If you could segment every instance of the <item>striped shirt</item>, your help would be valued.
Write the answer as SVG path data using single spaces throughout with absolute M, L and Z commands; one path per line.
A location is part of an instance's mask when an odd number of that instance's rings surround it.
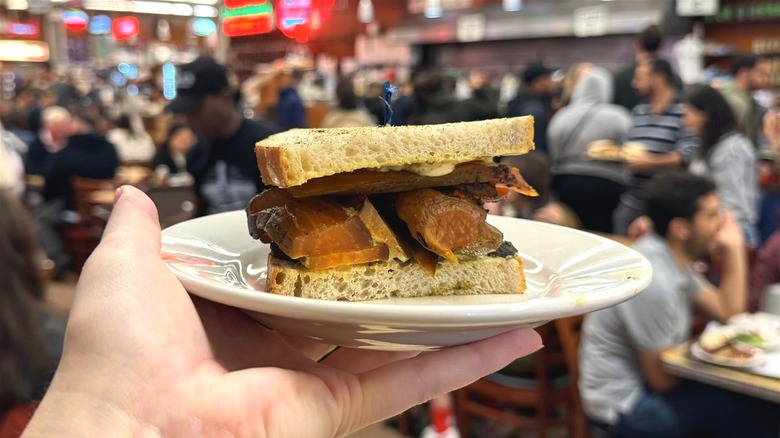
M 680 100 L 676 98 L 662 113 L 653 113 L 650 104 L 643 103 L 635 107 L 632 113 L 632 126 L 629 132 L 629 141 L 642 143 L 647 152 L 653 154 L 665 154 L 676 150 L 682 155 L 685 167 L 694 159 L 699 140 L 687 131 L 682 122 L 682 110 Z M 652 176 L 652 173 L 630 173 L 626 195 L 622 200 L 635 209 L 642 208 L 641 195 L 644 186 Z

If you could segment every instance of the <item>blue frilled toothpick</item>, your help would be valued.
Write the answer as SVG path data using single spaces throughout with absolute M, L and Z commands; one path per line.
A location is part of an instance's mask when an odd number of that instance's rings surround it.
M 393 86 L 389 81 L 385 81 L 383 85 L 384 96 L 385 110 L 385 119 L 384 126 L 390 126 L 391 124 L 393 113 L 391 106 L 392 95 L 398 91 L 397 87 Z

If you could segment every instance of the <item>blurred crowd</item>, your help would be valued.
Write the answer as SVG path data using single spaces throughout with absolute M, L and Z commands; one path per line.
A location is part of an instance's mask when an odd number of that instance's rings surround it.
M 635 60 L 616 72 L 586 62 L 565 70 L 532 60 L 511 81 L 478 69 L 458 76 L 437 68 L 422 69 L 400 85 L 388 106 L 382 82 L 357 83 L 353 75 L 337 79 L 330 108 L 317 127 L 396 125 L 434 124 L 533 115 L 535 152 L 502 160 L 518 168 L 541 195 L 535 199 L 512 193 L 503 203 L 486 205 L 491 212 L 635 238 L 649 234 L 676 245 L 693 260 L 707 259 L 718 251 L 706 246 L 685 252 L 686 233 L 668 224 L 687 214 L 692 221 L 698 207 L 684 214 L 708 193 L 706 184 L 699 192 L 687 190 L 704 184 L 695 175 L 711 178 L 721 207 L 728 212 L 706 238 L 741 244 L 754 263 L 734 274 L 751 287 L 740 310 L 758 310 L 764 287 L 780 281 L 780 238 L 777 233 L 780 185 L 780 105 L 762 106 L 753 95 L 768 88 L 770 71 L 767 60 L 749 55 L 736 57 L 726 84 L 683 84 L 672 64 L 659 55 L 664 39 L 656 26 L 650 26 L 636 38 Z M 149 186 L 165 185 L 166 178 L 180 174 L 196 198 L 193 216 L 242 209 L 253 195 L 265 189 L 252 150 L 257 141 L 287 129 L 313 127 L 307 97 L 320 79 L 312 68 L 278 62 L 241 83 L 229 69 L 206 56 L 179 67 L 176 98 L 167 102 L 155 81 L 131 88 L 115 86 L 99 75 L 85 87 L 45 66 L 17 87 L 15 98 L 0 105 L 0 268 L 7 285 L 1 299 L 0 335 L 19 355 L 1 354 L 0 379 L 17 383 L 0 387 L 0 415 L 16 403 L 36 397 L 41 388 L 41 377 L 59 352 L 48 331 L 34 327 L 57 327 L 43 307 L 42 273 L 57 278 L 69 270 L 79 270 L 63 239 L 69 229 L 83 221 L 72 179 L 117 181 L 121 168 L 146 168 Z M 616 427 L 615 410 L 598 397 L 619 397 L 630 388 L 607 394 L 587 393 L 586 408 L 605 428 Z M 678 210 L 664 213 L 648 207 L 648 196 L 655 204 L 678 206 Z M 657 186 L 664 175 L 685 186 Z M 721 228 L 741 234 L 716 237 Z M 597 150 L 618 151 L 611 155 L 598 155 Z M 4 364 L 20 360 L 30 367 Z M 656 347 L 662 344 L 651 338 L 646 345 Z M 655 191 L 648 195 L 647 184 L 656 184 Z M 591 373 L 592 383 L 601 377 Z

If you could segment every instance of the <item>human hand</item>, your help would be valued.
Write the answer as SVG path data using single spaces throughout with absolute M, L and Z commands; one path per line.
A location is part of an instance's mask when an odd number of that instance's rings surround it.
M 189 296 L 160 258 L 160 230 L 155 207 L 145 195 L 127 185 L 117 192 L 114 209 L 101 243 L 85 265 L 70 314 L 62 360 L 50 388 L 27 429 L 24 436 L 191 436 L 324 437 L 344 435 L 465 385 L 541 347 L 540 337 L 531 330 L 517 330 L 472 344 L 449 348 L 414 358 L 416 353 L 339 349 L 322 359 L 333 347 L 302 339 L 287 337 L 263 328 L 239 310 Z
M 532 217 L 533 220 L 543 222 L 560 225 L 564 225 L 566 221 L 566 213 L 560 205 L 555 203 L 548 203 L 548 204 L 536 210 Z
M 628 237 L 632 240 L 636 240 L 652 231 L 653 223 L 648 216 L 643 215 L 634 220 L 629 226 L 627 231 Z
M 745 248 L 745 242 L 743 233 L 732 211 L 726 211 L 724 215 L 724 219 L 713 240 L 713 251 L 743 251 Z
M 657 167 L 654 160 L 652 159 L 651 155 L 647 153 L 641 154 L 626 154 L 624 159 L 627 167 L 631 172 L 638 173 L 648 173 L 654 171 Z

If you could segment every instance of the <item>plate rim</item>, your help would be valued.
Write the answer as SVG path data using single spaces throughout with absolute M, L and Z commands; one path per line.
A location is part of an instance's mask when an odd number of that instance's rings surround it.
M 516 324 L 519 320 L 531 320 L 554 319 L 582 314 L 616 305 L 633 297 L 644 290 L 652 279 L 652 267 L 647 259 L 636 250 L 621 243 L 593 233 L 557 225 L 513 217 L 489 215 L 490 221 L 528 223 L 545 228 L 581 235 L 601 243 L 616 247 L 637 257 L 638 265 L 631 268 L 639 274 L 629 282 L 617 283 L 605 291 L 589 294 L 584 302 L 578 302 L 576 294 L 565 294 L 561 296 L 532 298 L 509 303 L 467 304 L 462 305 L 442 304 L 378 304 L 374 302 L 355 302 L 322 300 L 278 295 L 259 290 L 252 291 L 192 276 L 166 263 L 169 268 L 189 292 L 203 298 L 257 312 L 291 318 L 290 313 L 318 313 L 318 319 L 350 319 L 343 322 L 359 320 L 375 323 L 391 322 L 409 324 L 434 324 L 447 326 Z M 245 214 L 241 209 L 192 219 L 166 228 L 162 232 L 162 250 L 164 250 L 166 236 L 195 221 L 214 220 L 221 216 Z M 229 303 L 227 298 L 252 301 L 264 310 L 249 309 Z M 215 290 L 224 295 L 215 300 Z M 538 306 L 539 301 L 546 301 L 548 305 Z
M 755 350 L 755 354 L 753 357 L 753 362 L 748 362 L 742 363 L 734 362 L 730 359 L 719 360 L 714 358 L 718 357 L 707 352 L 699 345 L 698 341 L 696 341 L 691 343 L 690 350 L 691 354 L 697 359 L 708 363 L 714 365 L 722 366 L 730 368 L 753 368 L 762 366 L 766 361 L 766 353 L 762 350 L 756 347 L 751 347 Z

